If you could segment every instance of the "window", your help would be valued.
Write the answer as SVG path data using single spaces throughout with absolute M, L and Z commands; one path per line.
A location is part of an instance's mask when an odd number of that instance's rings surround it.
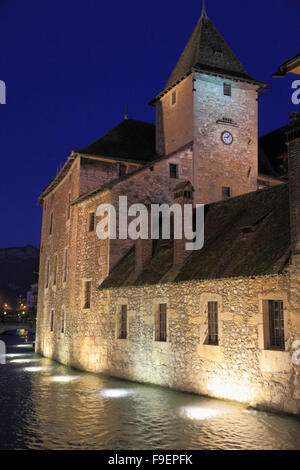
M 227 199 L 231 197 L 231 188 L 229 187 L 222 187 L 222 200 Z
M 167 305 L 165 304 L 159 304 L 159 308 L 156 317 L 156 323 L 155 340 L 157 341 L 166 342 L 167 338 Z
M 54 260 L 53 276 L 53 285 L 55 286 L 57 282 L 57 255 L 55 255 Z
M 176 164 L 170 164 L 169 167 L 169 172 L 170 178 L 174 178 L 176 179 L 178 177 L 177 166 Z
M 65 329 L 65 324 L 64 311 L 62 311 L 61 322 L 61 333 L 64 333 Z
M 66 282 L 67 281 L 68 265 L 68 251 L 69 250 L 65 249 L 64 254 L 64 269 L 63 278 L 63 282 Z
M 232 92 L 231 94 L 231 84 L 228 84 L 224 83 L 223 86 L 223 90 L 224 96 L 231 96 Z
M 283 301 L 277 301 L 269 300 L 268 304 L 269 308 L 269 339 L 270 349 L 286 350 L 285 349 L 284 324 Z
M 54 310 L 51 310 L 50 319 L 50 331 L 53 332 L 54 330 Z
M 93 212 L 89 214 L 89 232 L 93 232 L 95 228 L 95 213 Z
M 213 301 L 215 302 L 210 301 L 209 303 L 208 301 L 208 329 L 207 344 L 212 345 L 218 345 L 218 302 Z
M 90 308 L 91 294 L 91 281 L 86 281 L 84 284 L 84 309 L 88 309 Z
M 127 166 L 123 164 L 120 164 L 119 167 L 119 177 L 122 177 L 126 175 L 127 173 Z
M 126 339 L 127 337 L 127 305 L 122 305 L 121 307 L 120 322 L 119 335 L 119 339 Z
M 173 91 L 171 95 L 171 104 L 174 105 L 175 105 L 177 100 L 176 91 Z
M 52 211 L 50 215 L 50 219 L 49 234 L 51 235 L 53 231 L 53 212 Z
M 70 218 L 71 212 L 71 193 L 68 194 L 68 199 L 67 214 L 67 220 L 71 219 Z
M 47 288 L 49 287 L 49 283 L 50 267 L 50 262 L 51 261 L 47 260 L 46 269 L 46 278 L 45 287 Z

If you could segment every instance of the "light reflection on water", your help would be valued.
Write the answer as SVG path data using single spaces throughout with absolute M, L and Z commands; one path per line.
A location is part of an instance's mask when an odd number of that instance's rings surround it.
M 24 367 L 24 363 L 9 362 L 4 366 L 0 366 L 0 449 L 189 449 L 300 449 L 300 420 L 293 417 L 274 415 L 267 413 L 246 410 L 241 406 L 206 398 L 128 382 L 73 370 L 32 353 L 31 358 L 38 361 L 31 367 Z M 24 348 L 24 358 L 30 359 L 28 348 Z M 16 344 L 15 337 L 4 340 Z

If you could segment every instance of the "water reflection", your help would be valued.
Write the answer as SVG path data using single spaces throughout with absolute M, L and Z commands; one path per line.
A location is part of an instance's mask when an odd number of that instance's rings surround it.
M 150 386 L 141 385 L 73 370 L 31 353 L 25 348 L 19 359 L 29 359 L 34 364 L 24 367 L 23 363 L 10 361 L 4 366 L 0 366 L 0 448 L 6 449 L 180 449 L 300 449 L 300 421 L 294 417 L 280 416 L 247 410 L 241 406 Z M 8 343 L 8 356 L 17 349 L 10 348 Z

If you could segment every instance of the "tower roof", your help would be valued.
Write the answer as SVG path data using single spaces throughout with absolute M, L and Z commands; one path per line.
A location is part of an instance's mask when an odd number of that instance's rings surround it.
M 193 67 L 199 68 L 211 72 L 227 74 L 239 78 L 254 81 L 249 75 L 223 38 L 206 14 L 205 8 L 203 8 L 202 14 L 193 32 L 180 57 L 165 87 L 167 89 L 191 72 Z

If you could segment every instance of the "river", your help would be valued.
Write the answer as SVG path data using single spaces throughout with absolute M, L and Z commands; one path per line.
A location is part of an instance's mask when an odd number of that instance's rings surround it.
M 300 418 L 251 410 L 239 405 L 151 386 L 138 384 L 94 374 L 74 370 L 37 355 L 32 350 L 32 345 L 15 337 L 0 336 L 6 343 L 6 364 L 0 365 L 0 449 L 91 449 L 126 450 L 229 449 L 300 449 Z

